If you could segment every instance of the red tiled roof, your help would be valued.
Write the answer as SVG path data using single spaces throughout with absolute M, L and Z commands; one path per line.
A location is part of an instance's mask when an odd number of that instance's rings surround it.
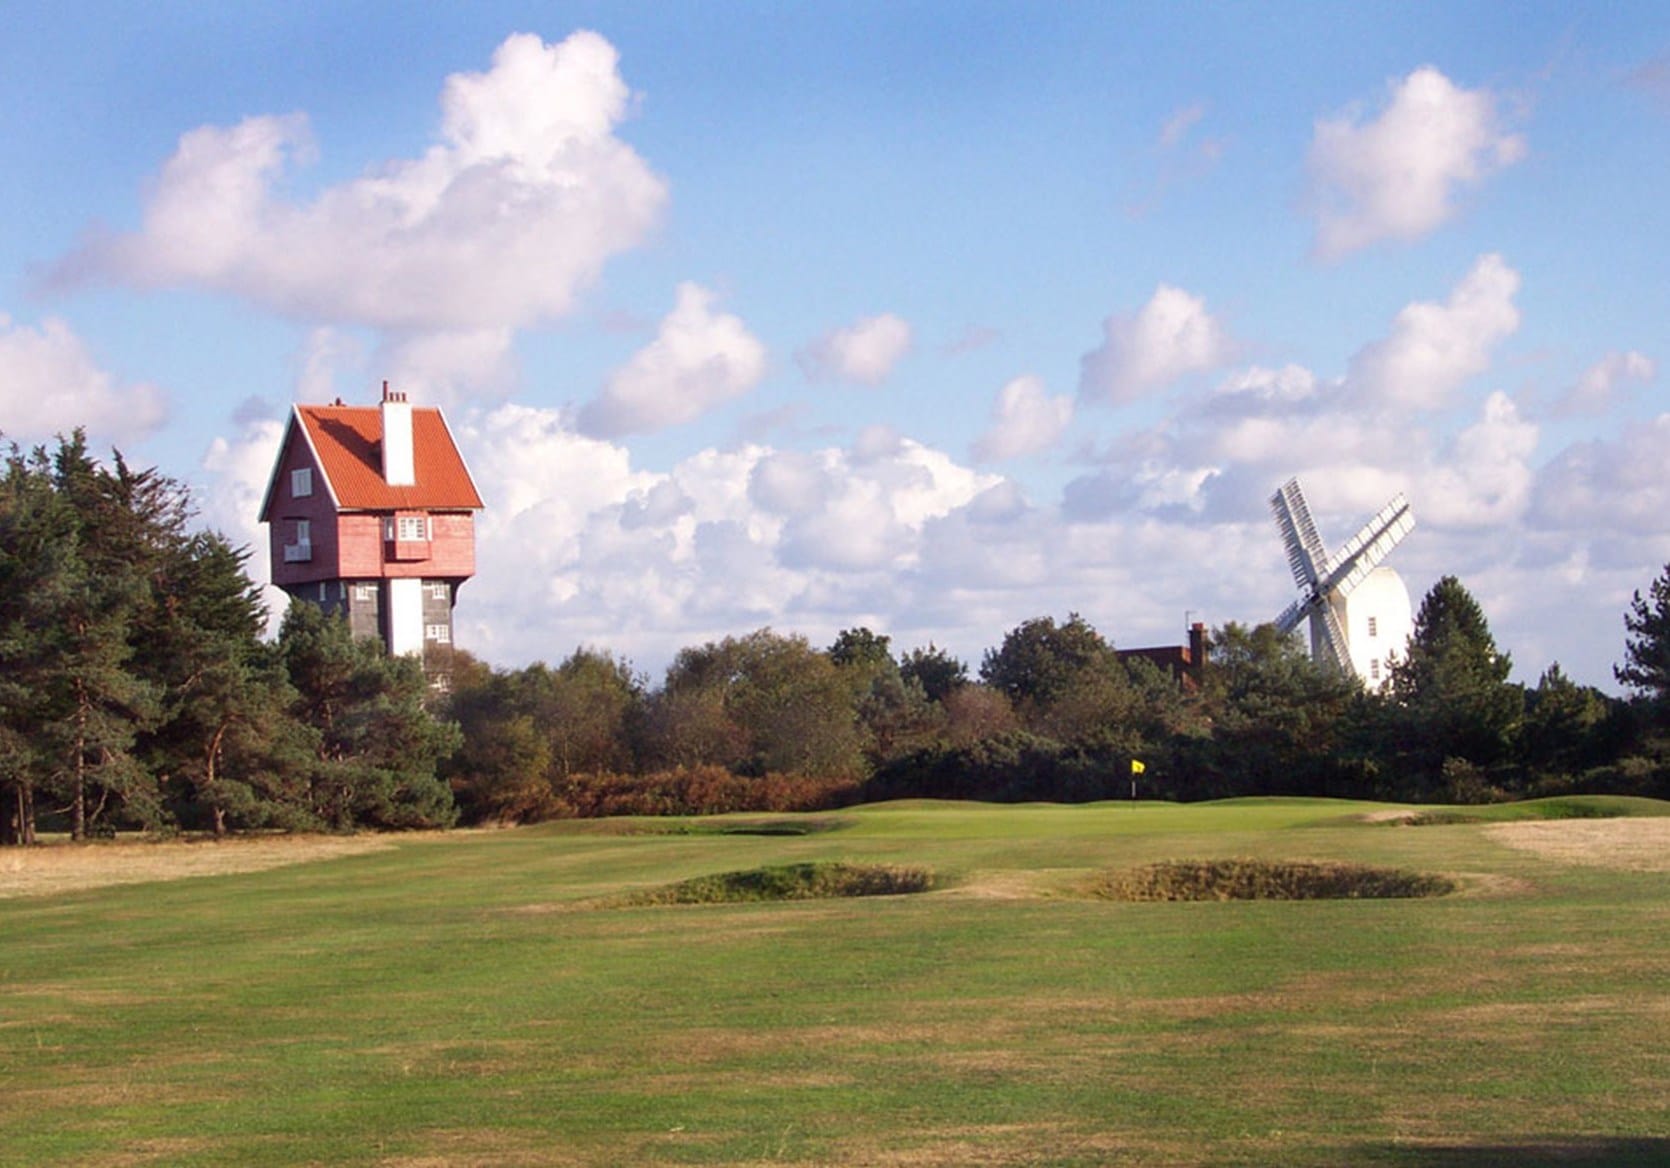
M 484 506 L 439 409 L 432 407 L 412 407 L 414 486 L 389 486 L 383 479 L 381 461 L 382 417 L 380 407 L 300 405 L 294 410 L 313 448 L 340 510 L 454 509 L 480 509 Z

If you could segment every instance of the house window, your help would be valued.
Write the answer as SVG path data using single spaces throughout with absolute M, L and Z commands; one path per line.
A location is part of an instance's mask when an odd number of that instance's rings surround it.
M 320 581 L 318 584 L 318 598 L 321 603 L 328 602 L 328 582 Z
M 364 582 L 357 582 L 354 587 L 354 597 L 357 602 L 369 602 L 375 599 L 376 593 L 376 585 Z
M 432 582 L 428 585 L 430 597 L 435 600 L 444 601 L 449 600 L 449 586 L 444 582 Z
M 1374 615 L 1367 618 L 1367 635 L 1372 638 L 1377 636 L 1377 619 Z
M 1379 659 L 1370 659 L 1369 666 L 1370 679 L 1374 681 L 1380 680 L 1381 674 L 1381 664 Z
M 294 532 L 295 540 L 283 546 L 283 560 L 287 563 L 311 561 L 310 523 L 306 520 L 296 520 Z
M 450 626 L 443 623 L 425 625 L 425 636 L 427 640 L 442 644 L 450 643 Z
M 312 494 L 311 468 L 300 468 L 291 471 L 291 492 L 293 497 L 298 498 L 307 497 Z
M 403 542 L 415 542 L 424 541 L 429 538 L 427 517 L 421 516 L 402 516 L 397 519 L 397 531 L 396 538 Z

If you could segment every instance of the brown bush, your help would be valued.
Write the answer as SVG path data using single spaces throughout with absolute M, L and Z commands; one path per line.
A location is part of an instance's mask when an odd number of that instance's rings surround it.
M 1164 862 L 1135 869 L 1104 874 L 1092 889 L 1092 894 L 1109 899 L 1133 901 L 1404 898 L 1444 895 L 1455 890 L 1454 882 L 1443 876 L 1343 863 L 1279 862 L 1245 859 Z
M 722 767 L 709 765 L 630 775 L 608 773 L 574 776 L 563 793 L 553 817 L 664 816 L 707 815 L 740 812 L 787 812 L 824 810 L 851 804 L 858 796 L 859 784 L 853 779 L 829 779 L 774 773 L 759 777 L 738 776 Z

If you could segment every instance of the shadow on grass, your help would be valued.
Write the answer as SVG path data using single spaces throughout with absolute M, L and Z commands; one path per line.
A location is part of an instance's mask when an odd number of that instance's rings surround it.
M 1670 1138 L 1573 1137 L 1510 1143 L 1468 1145 L 1456 1144 L 1400 1145 L 1360 1145 L 1343 1151 L 1340 1162 L 1377 1168 L 1562 1168 L 1647 1168 L 1670 1164 Z

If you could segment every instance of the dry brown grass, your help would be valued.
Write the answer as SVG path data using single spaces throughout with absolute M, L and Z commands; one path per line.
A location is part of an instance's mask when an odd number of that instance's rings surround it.
M 1564 863 L 1634 871 L 1670 872 L 1670 818 L 1612 818 L 1514 822 L 1492 825 L 1486 829 L 1494 840 L 1510 847 L 1534 853 L 1540 857 Z
M 288 836 L 239 837 L 222 840 L 120 841 L 83 844 L 55 844 L 0 850 L 0 898 L 51 895 L 113 885 L 140 883 L 248 872 L 375 851 L 393 846 L 389 838 L 371 835 L 345 836 L 300 835 Z

